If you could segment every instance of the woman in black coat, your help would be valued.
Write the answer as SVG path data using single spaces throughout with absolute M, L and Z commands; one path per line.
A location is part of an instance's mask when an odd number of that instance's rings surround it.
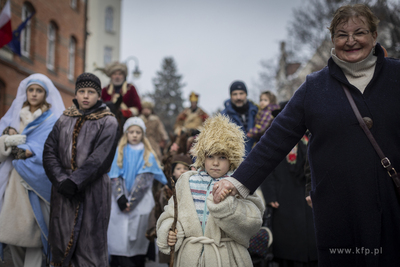
M 284 109 L 278 116 L 253 150 L 231 178 L 225 179 L 214 186 L 214 201 L 219 202 L 231 189 L 233 194 L 238 192 L 244 197 L 255 191 L 265 178 L 282 160 L 308 129 L 312 135 L 309 143 L 308 154 L 312 179 L 312 190 L 310 194 L 312 200 L 319 266 L 400 266 L 400 207 L 393 182 L 382 165 L 378 155 L 360 126 L 342 87 L 343 84 L 347 86 L 362 116 L 373 120 L 370 130 L 381 148 L 395 168 L 400 168 L 400 107 L 400 84 L 399 80 L 400 66 L 399 60 L 385 57 L 383 48 L 377 43 L 377 26 L 379 21 L 366 5 L 357 4 L 340 7 L 335 13 L 330 28 L 331 36 L 334 46 L 327 66 L 322 70 L 307 76 L 306 80 L 296 92 Z

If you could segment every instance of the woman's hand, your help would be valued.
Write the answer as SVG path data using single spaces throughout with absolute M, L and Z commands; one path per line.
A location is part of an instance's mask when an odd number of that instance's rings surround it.
M 234 196 L 239 193 L 238 192 L 235 186 L 229 181 L 225 179 L 223 179 L 220 181 L 215 183 L 212 191 L 214 203 L 219 203 L 223 200 L 228 196 L 230 195 Z
M 32 152 L 27 149 L 25 152 L 26 159 L 27 158 L 28 158 L 32 156 L 33 155 Z
M 312 201 L 310 196 L 308 196 L 304 199 L 306 199 L 308 205 L 312 208 Z
M 177 240 L 177 229 L 175 229 L 175 232 L 174 232 L 170 230 L 168 235 L 168 239 L 167 241 L 169 246 L 174 246 L 176 244 Z
M 279 203 L 276 201 L 274 202 L 267 203 L 274 208 L 278 208 L 279 207 Z

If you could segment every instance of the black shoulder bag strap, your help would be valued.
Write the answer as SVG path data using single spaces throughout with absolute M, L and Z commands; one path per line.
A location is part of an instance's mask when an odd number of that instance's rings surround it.
M 342 86 L 355 115 L 361 127 L 364 131 L 371 143 L 381 160 L 381 162 L 382 166 L 386 169 L 389 175 L 392 179 L 396 187 L 396 192 L 398 197 L 400 197 L 400 180 L 399 175 L 391 164 L 390 160 L 386 157 L 381 149 L 370 131 L 362 118 L 360 113 L 348 88 L 343 83 Z

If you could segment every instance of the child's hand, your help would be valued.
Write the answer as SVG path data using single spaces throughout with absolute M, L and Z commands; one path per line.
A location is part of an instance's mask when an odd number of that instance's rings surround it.
M 238 192 L 236 188 L 232 183 L 225 179 L 222 179 L 222 180 L 215 183 L 212 191 L 214 203 L 218 204 L 219 203 L 225 199 L 226 197 L 230 195 L 234 196 L 239 193 Z
M 221 201 L 223 201 L 226 197 L 230 195 L 232 191 L 231 189 L 227 190 L 229 189 L 223 189 L 220 194 L 221 198 Z
M 250 133 L 249 132 L 245 135 L 250 138 L 252 137 Z
M 33 155 L 31 151 L 27 150 L 26 149 L 25 154 L 26 158 L 28 158 L 32 156 Z
M 176 244 L 177 240 L 177 229 L 175 229 L 175 232 L 171 231 L 171 230 L 169 231 L 168 240 L 168 245 L 170 246 L 174 246 Z
M 11 128 L 10 127 L 8 134 L 10 135 L 14 135 L 18 134 L 15 129 Z
M 122 212 L 129 212 L 130 210 L 130 204 L 128 201 L 126 204 L 126 207 L 124 211 Z

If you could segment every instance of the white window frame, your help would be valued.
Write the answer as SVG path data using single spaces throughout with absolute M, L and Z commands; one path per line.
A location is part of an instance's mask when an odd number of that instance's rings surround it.
M 105 31 L 108 32 L 113 32 L 114 22 L 114 9 L 110 6 L 108 6 L 105 11 Z
M 104 61 L 104 65 L 106 65 L 112 62 L 112 58 L 113 48 L 111 47 L 106 46 L 104 49 L 104 55 L 103 59 Z
M 30 55 L 31 32 L 31 20 L 29 20 L 24 28 L 21 33 L 21 54 L 26 57 L 29 57 Z M 22 22 L 32 14 L 32 10 L 30 6 L 26 4 L 24 4 L 22 10 L 22 14 L 21 16 Z
M 47 57 L 46 64 L 48 69 L 50 70 L 54 70 L 55 68 L 55 58 L 56 42 L 56 38 L 57 30 L 55 24 L 52 22 L 51 22 L 48 27 L 48 34 L 47 53 Z
M 74 80 L 75 64 L 76 46 L 76 40 L 72 37 L 71 36 L 69 44 L 68 63 L 68 77 L 70 80 Z

